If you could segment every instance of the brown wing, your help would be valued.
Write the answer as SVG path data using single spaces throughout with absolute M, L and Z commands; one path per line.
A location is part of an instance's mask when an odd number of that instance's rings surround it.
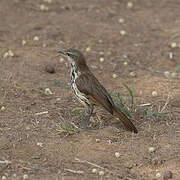
M 133 131 L 136 133 L 138 132 L 136 128 L 127 116 L 122 112 L 115 106 L 113 101 L 111 97 L 106 90 L 100 83 L 96 78 L 91 72 L 85 72 L 87 73 L 82 73 L 76 80 L 76 84 L 78 89 L 88 97 L 96 104 L 100 104 L 101 105 L 108 111 L 112 114 L 119 118 L 123 123 L 128 130 Z
M 82 73 L 76 80 L 76 84 L 78 89 L 92 100 L 95 104 L 99 104 L 101 105 L 108 111 L 112 114 L 113 113 L 112 108 L 114 105 L 112 98 L 110 96 L 106 90 L 100 83 L 96 78 L 91 72 L 85 72 L 87 73 Z

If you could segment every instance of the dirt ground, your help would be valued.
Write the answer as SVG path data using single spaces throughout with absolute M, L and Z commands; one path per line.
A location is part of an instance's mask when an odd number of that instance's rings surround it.
M 10 179 L 16 180 L 25 179 L 37 180 L 62 179 L 66 180 L 77 179 L 113 179 L 136 180 L 168 179 L 168 173 L 170 178 L 176 180 L 180 179 L 180 68 L 180 0 L 174 0 L 132 0 L 133 6 L 127 6 L 127 0 L 67 0 L 54 0 L 50 1 L 36 0 L 0 0 L 0 176 L 3 180 Z M 62 123 L 73 123 L 79 126 L 83 112 L 79 103 L 68 88 L 70 65 L 56 53 L 59 50 L 72 47 L 82 51 L 86 57 L 89 67 L 111 94 L 120 92 L 123 98 L 129 98 L 128 92 L 122 83 L 129 85 L 135 84 L 134 98 L 137 109 L 133 122 L 140 132 L 136 134 L 125 131 L 122 124 L 114 125 L 114 118 L 104 110 L 98 108 L 92 118 L 88 131 L 79 133 L 71 134 L 62 131 Z M 163 116 L 155 119 L 146 116 L 139 112 L 159 112 L 163 110 Z M 49 64 L 55 67 L 55 73 L 48 73 L 44 68 Z M 121 35 L 124 29 L 127 35 Z M 49 92 L 46 88 L 50 89 L 50 95 L 45 94 Z M 157 92 L 152 96 L 153 91 Z

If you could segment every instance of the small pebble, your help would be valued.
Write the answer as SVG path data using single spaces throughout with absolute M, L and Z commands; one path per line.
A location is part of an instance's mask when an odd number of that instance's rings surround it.
M 64 58 L 60 58 L 60 62 L 64 62 Z
M 121 155 L 119 152 L 115 152 L 115 157 L 119 158 Z
M 120 22 L 121 24 L 125 22 L 125 20 L 123 18 L 119 18 L 118 22 L 119 20 L 119 24 Z
M 97 173 L 97 169 L 93 168 L 92 171 L 92 173 L 96 174 Z
M 158 95 L 157 91 L 152 91 L 152 96 L 155 97 Z
M 130 72 L 130 76 L 135 77 L 136 77 L 136 73 L 134 72 Z
M 157 173 L 156 174 L 156 178 L 157 178 L 161 177 L 161 173 L 159 172 Z
M 49 88 L 45 88 L 44 94 L 45 93 L 47 95 L 52 95 L 53 94 L 51 90 Z
M 101 56 L 99 60 L 101 61 L 99 62 L 104 62 L 104 58 L 102 57 Z
M 113 79 L 114 78 L 117 78 L 117 74 L 112 74 Z
M 0 110 L 3 111 L 6 109 L 4 106 L 1 106 Z
M 98 143 L 100 142 L 100 139 L 97 139 L 95 140 L 97 144 Z
M 126 61 L 122 64 L 125 66 L 129 65 L 128 64 L 128 62 Z
M 92 50 L 90 49 L 92 48 L 88 47 L 86 48 L 86 52 L 88 52 Z
M 97 41 L 100 43 L 104 42 L 100 39 Z
M 29 178 L 27 174 L 24 174 L 23 177 L 24 180 L 27 180 Z
M 124 30 L 121 30 L 120 33 L 121 36 L 124 36 L 128 33 Z
M 169 71 L 165 71 L 164 74 L 165 77 L 169 78 L 170 74 L 170 72 Z
M 37 146 L 43 147 L 43 143 L 39 142 L 37 142 Z
M 170 52 L 169 55 L 170 60 L 171 60 L 175 57 L 174 56 L 173 52 Z
M 9 57 L 13 57 L 14 56 L 14 52 L 13 54 L 12 50 L 7 50 L 9 51 L 5 52 L 3 56 L 4 58 Z
M 127 8 L 130 9 L 133 7 L 133 3 L 132 2 L 128 2 L 127 4 Z
M 5 180 L 8 178 L 6 176 L 1 176 L 3 177 L 0 179 Z
M 43 11 L 48 11 L 49 10 L 48 6 L 47 6 L 43 4 L 40 5 L 40 10 Z
M 14 53 L 10 50 L 8 50 L 8 53 L 10 57 L 13 57 L 14 55 Z
M 148 149 L 150 153 L 154 152 L 155 151 L 155 147 L 149 147 Z
M 22 40 L 22 45 L 24 46 L 26 44 L 26 40 Z
M 166 171 L 164 174 L 163 179 L 164 180 L 172 179 L 173 175 L 174 174 L 170 171 Z
M 177 43 L 176 42 L 172 42 L 171 44 L 171 48 L 176 48 L 177 47 Z
M 104 175 L 104 171 L 99 171 L 99 175 L 102 176 Z
M 35 41 L 39 41 L 39 37 L 38 36 L 34 36 L 33 40 Z
M 55 69 L 54 65 L 50 64 L 48 64 L 47 66 L 46 64 L 45 70 L 49 73 L 55 73 Z

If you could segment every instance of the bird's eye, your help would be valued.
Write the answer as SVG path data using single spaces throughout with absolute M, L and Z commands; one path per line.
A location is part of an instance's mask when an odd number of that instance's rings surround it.
M 68 54 L 66 55 L 73 58 L 74 56 L 75 55 L 69 52 L 65 53 Z

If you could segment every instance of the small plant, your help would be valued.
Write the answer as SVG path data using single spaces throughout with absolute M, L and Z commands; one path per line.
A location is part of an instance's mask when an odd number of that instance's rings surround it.
M 114 98 L 114 102 L 117 106 L 118 105 L 122 112 L 126 113 L 128 115 L 132 118 L 134 117 L 135 108 L 134 99 L 134 83 L 133 81 L 132 87 L 133 88 L 131 88 L 125 84 L 124 85 L 124 86 L 128 91 L 130 98 L 130 100 L 123 98 L 120 93 L 112 94 L 110 95 Z M 130 107 L 130 111 L 126 106 L 127 103 Z
M 166 116 L 165 112 L 164 114 L 165 109 L 167 109 L 167 107 L 170 101 L 172 94 L 173 89 L 178 87 L 173 87 L 172 84 L 172 79 L 170 79 L 170 86 L 168 95 L 166 100 L 165 103 L 162 108 L 157 111 L 154 111 L 151 109 L 150 108 L 144 111 L 144 116 L 142 117 L 146 118 L 150 118 L 154 120 L 155 121 L 157 121 L 158 118 Z
M 86 117 L 84 113 L 81 113 L 82 110 L 84 110 L 84 107 L 77 107 L 75 108 L 71 111 L 83 121 L 87 118 Z
M 157 112 L 150 109 L 145 109 L 143 112 L 143 117 L 146 118 L 150 118 L 154 120 L 155 121 L 157 121 L 158 118 L 166 116 L 165 115 L 165 114 L 161 112 Z
M 132 118 L 134 118 L 135 111 L 137 108 L 137 107 L 134 102 L 134 92 L 135 86 L 133 81 L 132 87 L 133 88 L 131 88 L 125 84 L 124 85 L 124 86 L 127 90 L 129 94 L 130 98 L 130 100 L 124 98 L 120 96 L 120 93 L 112 94 L 111 95 L 114 99 L 115 104 L 117 104 L 121 110 Z M 158 118 L 166 116 L 165 115 L 164 110 L 166 109 L 172 95 L 172 90 L 178 87 L 172 87 L 172 82 L 171 82 L 169 91 L 168 96 L 165 103 L 161 109 L 156 110 L 152 108 L 152 106 L 147 109 L 144 109 L 142 113 L 143 118 L 150 118 L 154 120 L 155 121 L 157 121 Z M 130 107 L 130 109 L 126 107 L 127 103 Z
M 69 135 L 74 134 L 79 132 L 79 128 L 76 126 L 75 125 L 75 124 L 71 122 L 72 123 L 66 122 L 66 123 L 62 121 L 61 120 L 60 124 L 57 124 L 56 126 L 56 130 L 61 133 L 64 133 L 62 132 L 66 133 L 71 134 Z

